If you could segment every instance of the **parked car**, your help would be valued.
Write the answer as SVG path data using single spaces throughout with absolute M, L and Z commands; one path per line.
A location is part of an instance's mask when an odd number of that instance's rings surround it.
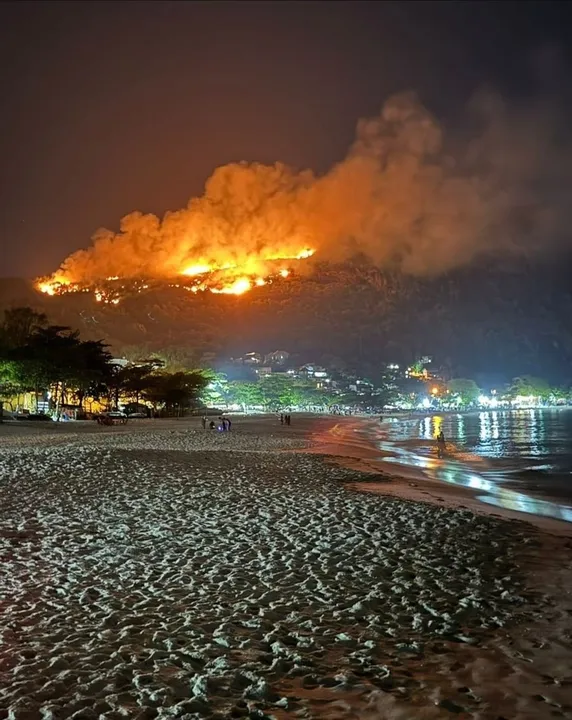
M 145 419 L 149 416 L 146 413 L 142 412 L 136 412 L 132 413 L 128 413 L 127 417 L 130 419 Z

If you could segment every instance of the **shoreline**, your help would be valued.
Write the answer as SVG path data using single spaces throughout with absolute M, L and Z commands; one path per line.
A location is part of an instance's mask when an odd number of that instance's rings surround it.
M 412 465 L 382 462 L 388 455 L 375 445 L 375 440 L 369 430 L 379 430 L 379 422 L 366 418 L 342 418 L 329 425 L 325 424 L 311 434 L 312 446 L 309 451 L 330 457 L 347 468 L 379 477 L 377 484 L 371 477 L 366 481 L 351 484 L 355 490 L 402 498 L 417 502 L 427 502 L 444 507 L 468 509 L 478 514 L 527 523 L 538 529 L 564 537 L 572 537 L 572 522 L 529 512 L 511 509 L 482 501 L 478 497 L 484 493 L 484 488 L 463 486 L 428 477 L 423 470 Z M 500 488 L 499 490 L 511 496 L 528 497 L 542 508 L 542 503 L 555 504 L 548 500 Z M 470 474 L 470 467 L 465 472 Z
M 477 414 L 483 412 L 517 412 L 535 410 L 542 411 L 547 410 L 549 411 L 572 410 L 572 405 L 557 405 L 535 406 L 529 406 L 513 407 L 505 406 L 472 408 L 463 410 L 459 409 L 439 409 L 437 408 L 419 409 L 408 411 L 399 411 L 382 413 L 385 419 L 400 419 L 412 417 L 423 417 L 429 414 L 452 415 L 462 415 Z
M 447 510 L 468 511 L 476 516 L 487 517 L 502 523 L 507 522 L 524 530 L 534 542 L 520 555 L 527 588 L 548 602 L 539 616 L 524 626 L 516 625 L 505 634 L 501 633 L 489 640 L 487 653 L 490 681 L 499 683 L 497 702 L 500 708 L 502 695 L 508 692 L 524 693 L 527 684 L 538 685 L 539 675 L 544 685 L 559 684 L 554 674 L 572 665 L 572 592 L 569 585 L 572 568 L 572 523 L 566 521 L 494 506 L 478 499 L 477 490 L 426 477 L 412 466 L 398 465 L 394 474 L 379 461 L 384 456 L 367 429 L 379 429 L 378 421 L 362 419 L 357 424 L 366 428 L 366 433 L 356 432 L 356 421 L 339 422 L 330 427 L 324 426 L 313 434 L 310 452 L 322 455 L 327 463 L 343 467 L 367 476 L 362 480 L 348 482 L 347 487 L 352 491 L 437 507 Z M 572 718 L 572 705 L 559 705 L 550 711 L 544 705 L 530 706 L 525 703 L 513 717 L 536 719 L 546 715 Z M 502 668 L 513 652 L 512 648 L 518 648 L 517 654 L 525 661 L 518 671 L 521 679 L 509 681 L 502 677 Z M 533 698 L 538 702 L 551 704 L 550 692 L 542 688 Z M 490 715 L 491 719 L 506 715 L 495 712 Z M 474 716 L 489 719 L 488 714 Z M 572 685 L 572 675 L 566 683 Z M 566 697 L 572 698 L 572 690 Z

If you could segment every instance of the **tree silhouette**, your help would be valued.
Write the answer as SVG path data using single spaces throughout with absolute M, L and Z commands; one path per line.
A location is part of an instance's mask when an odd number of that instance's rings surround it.
M 152 387 L 154 382 L 153 373 L 156 369 L 150 364 L 143 365 L 127 366 L 120 371 L 120 377 L 121 387 L 124 392 L 131 395 L 134 399 L 137 406 L 142 395 L 148 388 Z
M 47 317 L 44 313 L 39 313 L 28 307 L 15 307 L 4 311 L 4 316 L 2 324 L 0 326 L 0 344 L 6 348 L 13 348 L 20 347 L 26 344 L 31 336 L 38 330 L 47 326 Z

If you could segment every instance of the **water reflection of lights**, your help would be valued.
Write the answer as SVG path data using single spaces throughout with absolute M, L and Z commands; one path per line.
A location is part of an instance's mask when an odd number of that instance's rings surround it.
M 465 423 L 463 415 L 457 415 L 457 436 L 460 441 L 463 442 L 465 438 Z
M 419 468 L 428 478 L 479 491 L 477 498 L 482 502 L 502 508 L 529 514 L 533 514 L 572 522 L 572 507 L 534 498 L 522 493 L 516 492 L 505 488 L 501 486 L 502 479 L 497 480 L 485 478 L 472 472 L 466 467 L 456 461 L 440 460 L 433 457 L 420 456 L 414 453 L 388 444 L 382 448 L 387 452 L 391 452 L 392 456 L 382 458 L 383 462 Z
M 523 468 L 549 472 L 555 468 L 547 460 L 557 454 L 570 452 L 570 422 L 572 418 L 572 408 L 567 421 L 563 412 L 538 409 L 517 410 L 500 410 L 440 416 L 412 417 L 396 422 L 381 449 L 388 455 L 382 461 L 414 468 L 417 475 L 469 488 L 478 494 L 478 499 L 489 504 L 520 512 L 536 514 L 572 522 L 572 507 L 528 496 L 526 489 L 522 492 L 506 489 L 507 482 L 514 488 L 516 483 L 527 482 L 519 476 Z M 436 427 L 443 427 L 448 443 L 448 457 L 437 459 L 434 440 Z M 538 458 L 530 468 L 531 455 Z
M 494 495 L 490 494 L 482 496 L 477 496 L 478 500 L 498 507 L 530 514 L 558 519 L 568 522 L 572 522 L 572 508 L 555 503 L 538 499 L 508 490 L 500 490 L 498 494 Z
M 468 476 L 468 486 L 474 489 L 489 492 L 494 488 L 493 483 L 479 476 L 475 475 Z
M 479 415 L 479 423 L 480 429 L 479 434 L 479 438 L 481 442 L 485 442 L 489 440 L 491 436 L 491 418 L 489 414 L 490 413 L 482 412 Z
M 544 413 L 537 410 L 531 409 L 529 413 L 530 439 L 530 454 L 534 456 L 542 456 L 546 454 L 546 449 L 544 446 L 545 428 L 544 423 Z
M 419 438 L 425 440 L 431 440 L 435 439 L 441 430 L 443 425 L 443 417 L 439 415 L 431 417 L 428 416 L 419 422 Z
M 475 448 L 479 455 L 486 457 L 501 458 L 506 455 L 506 438 L 503 442 L 503 421 L 503 413 L 495 411 L 483 411 L 478 414 L 478 443 Z
M 427 416 L 424 420 L 420 422 L 420 438 L 427 440 L 432 439 L 431 426 L 431 418 Z
M 499 440 L 499 413 L 495 411 L 491 413 L 492 425 L 492 436 L 494 440 Z
M 529 418 L 527 425 L 529 432 L 529 439 L 531 446 L 531 450 L 532 454 L 538 454 L 537 451 L 538 436 L 539 436 L 538 430 L 537 413 L 533 410 L 529 410 L 528 414 Z

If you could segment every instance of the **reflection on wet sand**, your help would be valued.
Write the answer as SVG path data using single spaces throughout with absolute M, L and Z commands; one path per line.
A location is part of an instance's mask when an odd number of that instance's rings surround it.
M 425 476 L 431 479 L 469 488 L 479 491 L 477 499 L 483 502 L 507 509 L 572 522 L 572 507 L 549 501 L 538 499 L 525 494 L 504 488 L 501 484 L 501 479 L 495 481 L 494 475 L 487 474 L 486 478 L 474 472 L 471 468 L 467 467 L 455 460 L 439 459 L 432 457 L 422 456 L 389 443 L 381 442 L 379 447 L 388 456 L 381 458 L 382 462 L 391 463 L 415 467 L 421 470 Z

